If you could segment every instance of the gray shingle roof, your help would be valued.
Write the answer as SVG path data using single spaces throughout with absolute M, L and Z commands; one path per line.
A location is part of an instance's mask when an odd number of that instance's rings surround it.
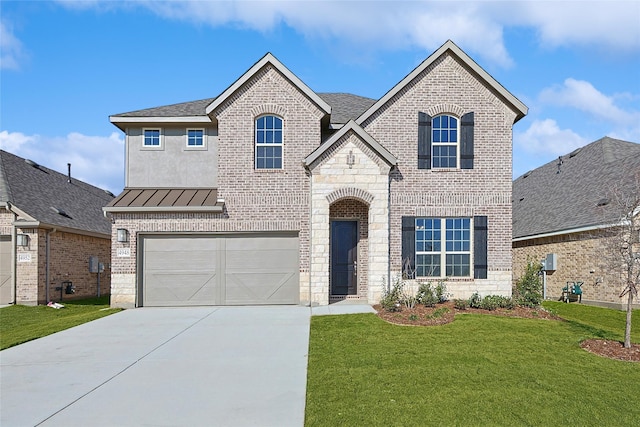
M 375 103 L 375 99 L 368 98 L 346 93 L 319 93 L 318 95 L 332 107 L 331 124 L 345 124 L 350 120 L 354 120 Z
M 332 109 L 331 123 L 336 124 L 343 124 L 351 120 L 356 118 L 376 102 L 376 100 L 351 94 L 341 93 L 320 93 L 317 95 L 330 105 Z M 112 118 L 125 117 L 137 117 L 141 118 L 150 117 L 178 117 L 201 116 L 206 117 L 206 107 L 217 98 L 208 98 L 201 100 L 181 103 L 145 109 L 113 115 Z
M 43 166 L 33 167 L 22 158 L 0 149 L 0 203 L 10 202 L 14 206 L 40 222 L 51 225 L 104 234 L 111 234 L 111 225 L 109 220 L 104 217 L 102 207 L 107 205 L 114 197 L 106 191 L 73 178 L 69 184 L 67 176 Z M 64 216 L 56 212 L 53 208 L 61 210 L 69 216 Z
M 605 137 L 561 157 L 562 163 L 558 168 L 558 160 L 550 162 L 517 178 L 513 183 L 513 237 L 518 238 L 578 228 L 611 223 L 619 219 L 619 214 L 612 203 L 602 206 L 597 205 L 609 197 L 612 187 L 632 188 L 633 183 L 633 174 L 640 172 L 640 144 Z

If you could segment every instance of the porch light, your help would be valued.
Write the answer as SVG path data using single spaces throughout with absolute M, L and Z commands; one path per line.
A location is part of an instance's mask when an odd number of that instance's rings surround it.
M 19 234 L 15 237 L 17 237 L 16 242 L 17 246 L 24 247 L 28 246 L 29 244 L 29 236 L 26 234 Z
M 117 242 L 124 243 L 128 242 L 129 240 L 129 233 L 127 229 L 117 229 Z

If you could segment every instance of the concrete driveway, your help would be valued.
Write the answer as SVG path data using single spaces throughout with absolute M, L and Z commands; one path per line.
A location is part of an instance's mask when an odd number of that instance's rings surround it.
M 18 426 L 303 426 L 304 416 L 310 309 L 298 306 L 145 308 L 124 311 L 77 327 L 0 352 L 1 372 L 0 423 L 3 427 Z

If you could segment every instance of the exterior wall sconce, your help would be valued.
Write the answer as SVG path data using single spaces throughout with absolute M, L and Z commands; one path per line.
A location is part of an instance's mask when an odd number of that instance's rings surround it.
M 350 169 L 352 168 L 355 163 L 355 154 L 354 156 L 352 149 L 347 156 L 347 163 Z
M 17 246 L 24 247 L 28 246 L 29 244 L 29 236 L 26 234 L 18 234 L 16 237 L 16 242 Z
M 117 242 L 124 243 L 128 242 L 129 240 L 129 233 L 127 229 L 117 229 Z

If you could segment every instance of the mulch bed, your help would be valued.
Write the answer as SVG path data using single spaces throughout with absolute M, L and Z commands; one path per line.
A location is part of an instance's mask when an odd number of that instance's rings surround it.
M 457 310 L 451 300 L 433 307 L 426 307 L 418 305 L 412 309 L 403 308 L 398 312 L 387 312 L 379 305 L 374 306 L 378 316 L 382 319 L 392 324 L 414 326 L 435 326 L 442 325 L 452 322 L 457 314 L 485 314 L 497 316 L 538 319 L 562 321 L 562 318 L 551 313 L 542 308 L 531 309 L 533 308 L 516 307 L 512 309 L 504 309 L 500 308 L 492 311 L 472 308 Z M 640 362 L 640 344 L 632 344 L 631 349 L 626 349 L 621 342 L 609 340 L 595 339 L 590 339 L 582 342 L 581 347 L 590 352 L 607 358 L 625 361 Z

